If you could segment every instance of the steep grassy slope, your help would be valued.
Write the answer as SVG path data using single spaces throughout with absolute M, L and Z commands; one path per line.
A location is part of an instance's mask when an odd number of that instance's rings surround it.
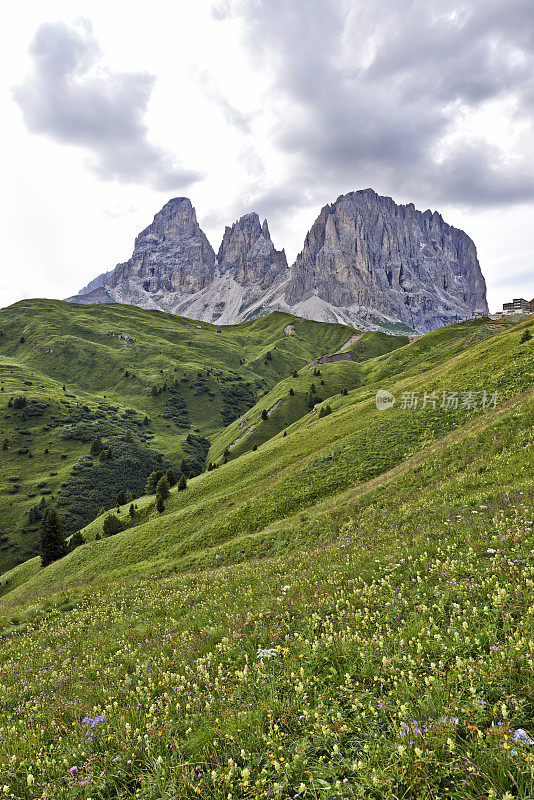
M 215 435 L 284 377 L 318 357 L 341 347 L 355 331 L 343 325 L 326 325 L 279 314 L 237 326 L 220 327 L 196 323 L 167 314 L 118 305 L 77 306 L 58 301 L 36 300 L 21 302 L 0 311 L 0 446 L 7 438 L 6 449 L 1 451 L 0 480 L 0 572 L 34 554 L 39 520 L 27 517 L 32 508 L 43 501 L 58 500 L 58 491 L 63 487 L 61 502 L 70 533 L 93 517 L 101 506 L 110 507 L 118 490 L 128 489 L 137 495 L 145 481 L 139 471 L 150 472 L 160 452 L 179 469 L 185 459 L 184 470 L 198 473 L 203 467 L 203 439 Z M 89 447 L 97 434 L 115 448 L 114 474 L 100 503 L 90 485 L 104 484 L 104 475 L 89 474 Z M 135 444 L 119 459 L 125 436 L 134 436 Z M 183 443 L 191 433 L 197 446 L 195 453 Z M 110 472 L 109 465 L 97 468 L 100 473 Z M 130 465 L 133 459 L 138 464 L 136 475 Z M 87 474 L 86 487 L 80 480 Z
M 19 797 L 166 798 L 409 798 L 470 800 L 533 797 L 534 753 L 519 737 L 534 735 L 533 533 L 534 360 L 532 342 L 520 344 L 521 325 L 464 347 L 441 331 L 442 358 L 435 360 L 422 339 L 389 356 L 392 372 L 369 361 L 368 383 L 332 401 L 333 413 L 321 419 L 308 413 L 258 448 L 190 481 L 185 492 L 173 492 L 163 515 L 155 514 L 152 498 L 141 498 L 131 528 L 111 538 L 92 541 L 42 571 L 34 559 L 2 577 L 4 595 L 0 602 L 0 699 L 3 711 L 0 757 L 7 796 Z M 437 394 L 437 408 L 402 408 L 402 392 Z M 465 393 L 498 391 L 496 407 L 461 408 Z M 391 390 L 399 398 L 393 408 L 380 412 L 373 403 L 377 386 Z M 440 409 L 441 393 L 459 392 L 459 408 Z M 101 517 L 85 529 L 89 540 L 101 530 Z M 410 346 L 420 367 L 410 363 Z
M 319 412 L 321 405 L 331 404 L 330 399 L 344 389 L 350 390 L 369 383 L 378 388 L 379 381 L 391 381 L 401 374 L 405 376 L 421 374 L 442 364 L 471 347 L 510 328 L 510 322 L 490 323 L 484 320 L 473 321 L 449 326 L 435 331 L 409 343 L 407 337 L 389 336 L 383 333 L 369 332 L 353 337 L 357 340 L 341 351 L 345 353 L 349 352 L 354 360 L 318 364 L 316 368 L 321 374 L 314 374 L 314 368 L 308 366 L 300 371 L 297 377 L 283 380 L 244 415 L 214 437 L 208 459 L 217 462 L 228 448 L 227 458 L 232 458 L 261 444 L 311 411 L 310 388 L 314 384 L 316 391 L 315 401 Z M 268 420 L 261 420 L 261 414 L 264 409 L 268 412 Z
M 521 430 L 528 431 L 532 425 L 532 395 L 534 360 L 532 343 L 520 344 L 520 329 L 514 328 L 457 353 L 452 358 L 414 377 L 392 378 L 387 387 L 400 399 L 393 408 L 383 412 L 377 411 L 374 400 L 381 383 L 371 383 L 331 400 L 333 413 L 320 420 L 310 412 L 287 429 L 287 436 L 277 435 L 254 452 L 250 452 L 190 481 L 186 493 L 174 490 L 163 515 L 156 513 L 152 497 L 139 500 L 137 516 L 132 519 L 124 506 L 120 517 L 131 529 L 109 540 L 103 540 L 81 549 L 42 572 L 36 558 L 20 572 L 6 574 L 6 590 L 19 584 L 19 575 L 38 574 L 24 585 L 24 593 L 34 593 L 55 585 L 84 581 L 98 574 L 114 577 L 172 562 L 173 568 L 189 568 L 192 564 L 213 565 L 245 556 L 272 553 L 317 537 L 315 527 L 309 536 L 307 511 L 323 501 L 333 506 L 342 501 L 345 492 L 355 490 L 359 498 L 372 481 L 383 479 L 405 465 L 418 466 L 425 454 L 431 455 L 436 447 L 446 448 L 472 433 L 490 440 L 487 446 L 490 450 L 496 434 L 485 431 L 486 426 L 499 425 L 499 430 L 517 425 L 514 414 L 521 420 Z M 401 399 L 404 392 L 436 394 L 436 407 L 403 408 Z M 496 408 L 482 408 L 480 394 L 475 408 L 461 407 L 467 392 L 498 393 Z M 442 393 L 458 392 L 458 408 L 440 408 Z M 82 531 L 89 540 L 102 530 L 102 517 Z M 493 474 L 486 476 L 493 491 L 502 491 Z M 516 487 L 532 478 L 526 473 L 515 478 Z M 479 484 L 485 484 L 485 468 L 480 463 Z M 432 473 L 439 482 L 443 477 L 438 464 Z M 417 345 L 415 357 L 420 358 L 419 341 Z

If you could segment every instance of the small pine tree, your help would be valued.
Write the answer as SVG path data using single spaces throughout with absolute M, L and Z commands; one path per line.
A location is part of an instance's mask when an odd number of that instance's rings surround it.
M 184 490 L 185 490 L 187 485 L 187 481 L 184 474 L 182 474 L 177 484 L 177 488 L 179 491 Z
M 51 506 L 47 508 L 43 517 L 41 525 L 41 540 L 40 544 L 41 556 L 41 563 L 43 567 L 63 557 L 67 554 L 68 550 L 63 527 L 58 511 L 55 507 Z
M 103 448 L 102 440 L 98 435 L 93 441 L 91 445 L 90 452 L 93 456 L 99 455 Z
M 112 536 L 118 533 L 122 530 L 122 524 L 118 517 L 114 514 L 108 514 L 105 519 L 103 525 L 103 536 L 106 537 Z
M 272 361 L 272 355 L 271 351 L 267 351 L 265 358 L 266 361 Z
M 102 449 L 99 455 L 99 460 L 100 462 L 104 462 L 112 459 L 113 457 L 113 452 L 111 446 Z
M 177 479 L 175 474 L 173 470 L 169 469 L 166 474 L 167 482 L 170 488 L 176 485 Z
M 152 472 L 149 477 L 146 485 L 145 490 L 146 494 L 155 494 L 156 490 L 159 481 L 163 476 L 163 470 L 158 470 Z
M 298 376 L 297 370 L 294 370 L 292 374 L 293 379 L 294 378 L 297 378 Z
M 129 508 L 129 515 L 132 519 L 135 515 L 135 508 L 133 503 L 132 503 Z
M 157 495 L 156 498 L 156 509 L 158 513 L 162 513 L 165 509 L 164 499 L 161 495 Z
M 120 491 L 119 491 L 116 497 L 116 501 L 117 507 L 119 507 L 127 503 L 127 498 L 126 491 L 122 490 Z
M 83 535 L 80 531 L 76 531 L 71 537 L 68 543 L 68 548 L 69 552 L 71 552 L 78 547 L 86 543 L 86 541 Z
M 520 338 L 520 343 L 524 343 L 532 339 L 532 335 L 529 329 L 527 328 L 523 333 Z
M 9 446 L 9 442 L 7 438 L 6 437 L 3 441 L 2 448 L 3 451 L 7 451 Z
M 257 449 L 257 444 L 254 444 L 252 448 L 253 451 L 256 451 Z
M 166 477 L 162 476 L 158 482 L 156 488 L 156 496 L 160 497 L 164 500 L 170 496 L 169 485 Z
M 286 437 L 287 435 L 287 431 L 284 430 L 283 435 L 283 437 Z
M 264 422 L 265 421 L 268 419 L 268 414 L 266 409 L 263 409 L 261 413 L 261 418 Z
M 26 343 L 24 342 L 26 341 L 24 336 L 21 336 L 19 340 L 20 343 L 22 344 Z
M 289 393 L 290 396 L 294 396 L 294 392 L 293 388 L 290 388 Z
M 316 392 L 316 388 L 315 383 L 312 383 L 310 387 L 310 392 L 311 394 L 315 394 Z

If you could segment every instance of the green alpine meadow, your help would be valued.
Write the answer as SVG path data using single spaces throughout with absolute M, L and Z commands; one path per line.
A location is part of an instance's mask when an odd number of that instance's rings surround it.
M 340 323 L 315 321 L 280 311 L 227 326 L 118 303 L 75 304 L 56 300 L 23 300 L 0 311 L 0 796 L 13 800 L 164 800 L 207 799 L 404 800 L 532 800 L 534 787 L 534 326 L 531 318 L 485 316 L 442 326 L 420 336 L 405 330 L 383 332 Z

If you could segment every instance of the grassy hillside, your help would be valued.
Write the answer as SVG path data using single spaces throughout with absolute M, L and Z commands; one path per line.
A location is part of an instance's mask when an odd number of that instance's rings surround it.
M 443 329 L 368 362 L 320 365 L 331 381 L 337 369 L 359 369 L 364 384 L 330 400 L 332 413 L 323 418 L 308 412 L 249 452 L 189 481 L 186 491 L 173 490 L 162 514 L 155 512 L 153 497 L 140 498 L 134 518 L 120 512 L 129 529 L 96 542 L 103 520 L 97 519 L 84 530 L 88 543 L 43 570 L 35 558 L 2 576 L 0 701 L 3 708 L 0 760 L 7 797 L 53 797 L 228 798 L 532 798 L 534 750 L 518 736 L 534 736 L 533 534 L 534 357 L 532 341 L 520 342 L 526 324 L 489 331 L 475 323 Z M 378 412 L 374 400 L 377 388 L 386 388 L 398 397 L 394 407 Z M 440 408 L 443 392 L 450 403 L 457 391 L 458 407 Z M 417 408 L 408 407 L 406 392 L 418 397 Z
M 37 558 L 32 563 L 37 577 L 24 585 L 24 592 L 41 592 L 41 580 L 47 589 L 57 580 L 59 586 L 88 579 L 97 569 L 115 577 L 169 562 L 175 568 L 189 568 L 193 563 L 205 566 L 242 558 L 244 554 L 263 555 L 316 539 L 317 533 L 308 534 L 306 510 L 355 488 L 359 496 L 369 482 L 383 479 L 411 461 L 417 465 L 424 454 L 476 430 L 483 437 L 490 436 L 483 429 L 505 415 L 504 429 L 514 418 L 519 404 L 525 429 L 529 429 L 534 367 L 533 343 L 520 344 L 521 329 L 511 328 L 470 348 L 456 346 L 453 357 L 428 370 L 426 363 L 417 376 L 393 377 L 385 386 L 399 398 L 394 407 L 381 413 L 375 408 L 376 389 L 385 387 L 383 376 L 347 394 L 330 399 L 332 414 L 322 419 L 310 412 L 288 427 L 286 437 L 280 433 L 258 448 L 189 481 L 187 492 L 173 491 L 164 514 L 155 512 L 153 495 L 137 501 L 137 517 L 131 518 L 125 505 L 118 515 L 130 530 L 112 539 L 103 540 L 78 551 L 42 572 Z M 434 407 L 403 408 L 401 399 L 404 392 L 434 393 L 438 399 Z M 491 393 L 498 392 L 496 408 L 461 407 L 466 392 Z M 458 392 L 458 408 L 440 409 L 441 393 Z M 82 530 L 85 537 L 92 540 L 102 529 L 102 516 Z M 449 347 L 451 341 L 446 328 L 442 334 L 427 334 Z M 420 359 L 421 345 L 419 341 L 407 347 L 414 347 L 416 360 Z M 5 575 L 6 582 L 18 582 L 16 571 Z M 531 478 L 526 474 L 515 477 L 516 486 Z M 480 464 L 479 483 L 484 483 L 485 470 Z M 495 488 L 495 474 L 488 475 L 490 485 Z M 470 334 L 460 327 L 463 337 Z
M 113 305 L 79 306 L 57 301 L 30 299 L 0 311 L 0 447 L 7 439 L 0 467 L 0 572 L 36 553 L 39 521 L 31 510 L 43 502 L 60 502 L 70 533 L 94 517 L 101 507 L 112 507 L 117 491 L 129 490 L 137 496 L 143 489 L 147 474 L 167 459 L 178 470 L 201 472 L 205 454 L 204 443 L 250 407 L 283 378 L 325 353 L 335 352 L 355 332 L 349 327 L 294 319 L 291 315 L 277 314 L 242 325 L 219 327 L 127 306 Z M 90 470 L 90 445 L 97 435 L 113 447 L 114 463 Z M 193 435 L 193 449 L 183 443 Z M 94 486 L 109 486 L 103 495 Z M 125 446 L 125 436 L 134 440 Z

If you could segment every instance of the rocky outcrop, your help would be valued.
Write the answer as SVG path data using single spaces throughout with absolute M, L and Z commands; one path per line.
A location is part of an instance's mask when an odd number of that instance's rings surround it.
M 288 311 L 304 318 L 350 323 L 361 330 L 401 328 L 424 332 L 470 315 L 475 310 L 487 311 L 485 282 L 480 269 L 474 243 L 464 232 L 446 224 L 438 212 L 418 212 L 412 204 L 401 205 L 368 189 L 341 196 L 333 204 L 324 207 L 305 239 L 304 248 L 289 270 L 284 250 L 275 250 L 266 220 L 261 224 L 257 213 L 247 214 L 225 230 L 217 257 L 197 221 L 195 211 L 187 197 L 170 200 L 136 239 L 132 257 L 87 286 L 84 294 L 69 299 L 75 302 L 125 302 L 148 308 L 157 308 L 199 320 L 224 324 L 235 323 L 276 310 Z
M 251 213 L 243 216 L 230 227 L 226 227 L 217 258 L 220 274 L 229 272 L 240 285 L 252 284 L 262 289 L 267 289 L 281 279 L 288 277 L 288 266 L 284 250 L 278 251 L 274 248 L 270 235 L 267 220 L 260 224 L 258 213 Z
M 371 188 L 339 197 L 334 204 L 325 206 L 306 237 L 304 247 L 291 269 L 291 278 L 283 296 L 288 306 L 304 317 L 321 307 L 325 314 L 330 307 L 332 317 L 365 325 L 371 321 L 397 320 L 417 330 L 426 331 L 470 315 L 476 308 L 488 312 L 485 282 L 478 263 L 475 245 L 464 232 L 446 224 L 438 212 L 418 212 L 413 205 L 397 205 L 391 198 L 378 196 Z
M 202 290 L 212 282 L 215 274 L 215 254 L 206 236 L 198 224 L 195 211 L 188 198 L 175 198 L 168 202 L 156 215 L 152 223 L 137 236 L 132 257 L 126 262 L 117 266 L 105 285 L 109 288 L 119 290 L 131 286 L 153 295 L 170 293 L 191 294 Z

